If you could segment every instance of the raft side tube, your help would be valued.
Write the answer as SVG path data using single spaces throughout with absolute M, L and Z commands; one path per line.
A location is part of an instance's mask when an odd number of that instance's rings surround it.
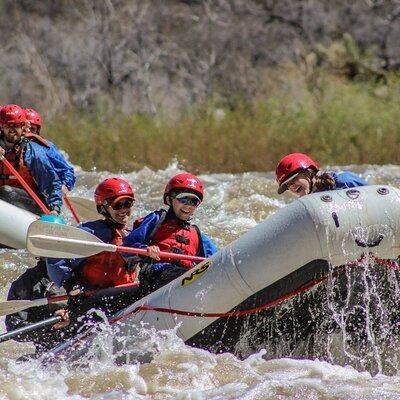
M 393 259 L 399 255 L 400 233 L 400 193 L 398 189 L 386 186 L 367 186 L 358 188 L 359 194 L 357 198 L 348 195 L 347 190 L 340 190 L 309 195 L 290 204 L 220 251 L 209 260 L 203 262 L 174 281 L 127 308 L 123 313 L 127 314 L 143 303 L 155 307 L 210 313 L 226 313 L 255 293 L 266 288 L 300 268 L 315 260 L 325 260 L 335 267 L 354 260 L 369 252 L 381 258 Z M 141 321 L 160 329 L 170 329 L 180 324 L 178 333 L 185 341 L 217 319 L 186 316 L 148 311 L 140 311 L 133 315 L 129 316 L 124 323 L 128 330 L 130 323 L 134 325 Z M 210 266 L 196 278 L 196 271 L 201 270 L 207 262 Z M 331 199 L 320 199 L 327 194 Z M 331 216 L 334 211 L 337 217 Z
M 38 219 L 38 216 L 28 211 L 22 209 L 0 199 L 0 243 L 6 246 L 17 249 L 26 249 L 26 240 L 28 228 L 30 224 Z
M 347 192 L 351 189 L 317 193 L 303 197 L 283 208 L 209 259 L 204 261 L 172 282 L 133 304 L 117 314 L 118 327 L 115 331 L 116 341 L 135 334 L 135 329 L 143 323 L 158 330 L 171 329 L 179 325 L 177 332 L 183 340 L 188 341 L 219 318 L 185 316 L 176 314 L 173 310 L 191 311 L 209 313 L 226 313 L 249 299 L 249 305 L 256 303 L 261 299 L 256 298 L 259 292 L 264 300 L 271 299 L 283 291 L 304 285 L 303 274 L 307 280 L 319 273 L 326 273 L 328 267 L 340 266 L 369 253 L 385 259 L 396 259 L 400 252 L 400 190 L 387 186 L 367 186 L 356 188 L 357 192 Z M 171 311 L 139 310 L 142 305 L 152 308 L 163 308 Z M 71 349 L 69 356 L 73 357 L 75 352 Z M 85 347 L 90 347 L 90 339 Z

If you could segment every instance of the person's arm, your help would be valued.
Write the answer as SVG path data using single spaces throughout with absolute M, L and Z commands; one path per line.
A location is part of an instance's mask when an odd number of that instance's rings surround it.
M 46 260 L 47 270 L 49 277 L 54 283 L 57 287 L 61 288 L 67 281 L 74 277 L 74 274 L 80 263 L 84 259 L 63 259 L 47 258 Z
M 76 178 L 74 173 L 74 169 L 63 156 L 56 146 L 51 142 L 49 142 L 50 146 L 48 153 L 48 157 L 49 157 L 52 163 L 57 174 L 62 182 L 67 188 L 70 192 L 72 190 L 76 182 Z
M 139 226 L 131 231 L 127 236 L 123 238 L 123 246 L 130 247 L 139 248 L 143 248 L 147 247 L 150 235 L 160 218 L 160 214 L 157 212 L 152 212 L 145 217 Z
M 82 262 L 84 262 L 85 258 L 66 259 L 48 258 L 46 260 L 47 272 L 50 279 L 54 282 L 57 287 L 62 287 L 66 282 L 70 280 L 74 277 L 76 272 L 79 268 Z M 98 221 L 92 221 L 79 226 L 79 228 L 93 234 L 97 233 L 93 230 L 93 226 Z
M 208 258 L 209 257 L 216 253 L 218 250 L 217 246 L 215 245 L 211 239 L 202 232 L 201 231 L 201 236 L 203 248 L 203 256 Z
M 25 149 L 24 159 L 25 163 L 30 170 L 35 181 L 38 187 L 39 192 L 43 195 L 50 210 L 59 212 L 62 205 L 62 182 L 57 174 L 51 161 L 48 156 L 48 148 L 45 147 L 33 142 L 29 142 Z
M 364 179 L 353 173 L 348 171 L 342 171 L 344 172 L 333 173 L 334 178 L 336 183 L 336 188 L 339 189 L 350 188 L 362 186 L 367 186 L 368 184 Z

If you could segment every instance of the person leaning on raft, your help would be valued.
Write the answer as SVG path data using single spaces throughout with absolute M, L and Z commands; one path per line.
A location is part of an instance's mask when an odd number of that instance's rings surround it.
M 55 171 L 60 180 L 67 191 L 71 191 L 75 185 L 76 179 L 73 167 L 68 163 L 54 143 L 47 140 L 50 146 L 48 154 Z M 41 135 L 42 123 L 42 118 L 40 114 L 35 110 L 31 108 L 25 108 L 25 112 L 28 123 L 29 121 L 29 126 L 27 127 L 27 131 L 32 134 L 37 135 Z
M 199 178 L 189 173 L 182 173 L 171 178 L 165 188 L 163 199 L 165 204 L 169 207 L 167 211 L 163 209 L 153 212 L 142 218 L 135 221 L 133 231 L 123 239 L 123 246 L 139 248 L 148 247 L 149 257 L 139 260 L 140 270 L 139 278 L 142 297 L 176 278 L 192 268 L 195 264 L 188 260 L 160 260 L 159 253 L 163 251 L 194 256 L 211 257 L 217 250 L 216 246 L 198 227 L 190 222 L 197 208 L 203 200 L 204 192 L 204 186 Z
M 4 156 L 15 168 L 30 187 L 44 202 L 52 214 L 59 215 L 62 204 L 62 188 L 63 184 L 67 186 L 69 190 L 73 187 L 75 180 L 72 167 L 67 163 L 54 145 L 36 133 L 32 133 L 26 111 L 15 103 L 3 106 L 0 110 L 0 156 Z M 15 205 L 40 215 L 41 210 L 27 194 L 18 180 L 4 164 L 0 162 L 0 198 Z
M 282 158 L 279 162 L 276 168 L 276 180 L 278 184 L 278 194 L 281 194 L 288 190 L 295 194 L 298 198 L 311 193 L 338 189 L 342 189 L 369 185 L 366 181 L 355 174 L 348 171 L 339 172 L 327 171 L 321 173 L 318 164 L 305 154 L 299 153 L 292 153 Z

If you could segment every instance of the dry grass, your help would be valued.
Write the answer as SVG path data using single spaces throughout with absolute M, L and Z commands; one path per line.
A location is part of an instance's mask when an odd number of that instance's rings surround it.
M 399 111 L 400 77 L 396 75 L 389 76 L 387 86 L 369 82 L 352 82 L 329 75 L 318 78 L 318 85 L 312 87 L 304 81 L 288 81 L 271 92 L 264 98 L 259 98 L 252 103 L 239 102 L 234 110 L 211 105 L 184 111 L 179 119 L 175 120 L 160 116 L 155 117 L 114 115 L 107 117 L 76 112 L 56 119 L 45 129 L 44 134 L 70 155 L 71 161 L 87 169 L 95 168 L 112 171 L 131 171 L 146 166 L 153 168 L 165 168 L 175 157 L 184 168 L 196 172 L 232 172 L 272 170 L 280 157 L 287 153 L 295 151 L 307 152 L 323 164 L 376 164 L 399 163 L 400 125 Z

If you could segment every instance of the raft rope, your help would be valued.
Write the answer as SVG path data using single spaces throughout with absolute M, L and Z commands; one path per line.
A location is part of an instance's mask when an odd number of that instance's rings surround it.
M 364 254 L 356 260 L 339 267 L 331 273 L 323 277 L 313 280 L 299 288 L 292 291 L 279 298 L 258 307 L 245 310 L 227 312 L 223 313 L 212 313 L 196 312 L 173 309 L 154 307 L 144 304 L 127 313 L 120 316 L 109 319 L 110 325 L 126 319 L 130 316 L 140 311 L 149 311 L 196 317 L 223 318 L 236 317 L 240 317 L 257 313 L 266 310 L 282 303 L 298 295 L 325 281 L 330 277 L 335 277 L 340 273 L 341 273 L 348 267 L 356 267 L 363 266 L 366 260 L 373 260 L 379 265 L 395 270 L 400 270 L 399 259 L 395 260 L 389 260 L 376 257 L 372 253 L 365 255 Z M 83 343 L 85 338 L 89 336 L 96 327 L 94 326 L 83 333 L 71 343 L 69 349 L 73 349 L 79 347 L 80 344 Z M 66 348 L 61 350 L 61 354 L 68 350 L 67 346 Z
M 391 260 L 381 259 L 371 254 L 365 255 L 364 254 L 358 259 L 338 268 L 330 274 L 311 281 L 297 289 L 294 290 L 276 299 L 266 303 L 260 306 L 244 310 L 233 311 L 220 313 L 213 313 L 189 311 L 168 308 L 156 307 L 146 304 L 141 305 L 128 313 L 112 319 L 109 323 L 114 323 L 123 320 L 132 315 L 140 311 L 149 311 L 173 314 L 193 317 L 214 318 L 220 318 L 241 317 L 258 313 L 278 305 L 300 294 L 325 281 L 330 277 L 335 277 L 347 267 L 356 267 L 363 266 L 365 262 L 372 260 L 379 265 L 386 267 L 390 269 L 399 270 L 400 268 L 398 260 L 395 261 Z

